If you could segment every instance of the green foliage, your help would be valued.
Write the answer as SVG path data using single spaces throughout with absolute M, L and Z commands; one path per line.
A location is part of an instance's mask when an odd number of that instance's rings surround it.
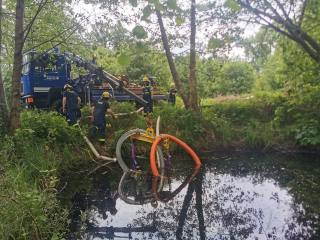
M 218 38 L 210 38 L 209 42 L 208 43 L 208 49 L 210 49 L 214 50 L 218 48 L 222 48 L 225 44 L 224 41 Z
M 21 115 L 21 128 L 16 133 L 16 139 L 21 140 L 21 144 L 25 140 L 31 140 L 37 143 L 42 142 L 43 143 L 62 145 L 66 143 L 73 143 L 77 142 L 80 135 L 78 130 L 68 125 L 64 118 L 59 114 L 55 112 L 44 112 L 24 111 Z
M 254 120 L 249 122 L 242 132 L 243 136 L 246 146 L 249 146 L 250 148 L 261 149 L 265 149 L 269 147 L 273 147 L 271 146 L 276 143 L 275 133 L 272 122 L 270 122 L 264 123 L 258 120 Z
M 129 0 L 129 2 L 133 7 L 137 7 L 137 0 Z
M 216 142 L 217 145 L 228 146 L 234 138 L 234 135 L 236 135 L 235 129 L 233 129 L 230 120 L 229 120 L 222 116 L 219 116 L 215 110 L 216 109 L 210 108 L 204 108 L 202 112 L 203 126 L 205 130 L 205 132 L 203 136 L 209 144 L 209 142 Z
M 303 124 L 299 124 L 299 125 L 295 131 L 295 138 L 300 145 L 305 146 L 319 146 L 320 144 L 320 123 L 319 121 L 315 119 L 310 119 L 312 120 L 304 121 L 303 120 Z
M 176 0 L 168 0 L 167 3 L 168 8 L 171 9 L 175 10 L 177 8 L 177 4 Z
M 203 142 L 201 138 L 202 138 L 204 130 L 202 125 L 200 116 L 192 111 L 181 108 L 177 108 L 166 104 L 167 103 L 163 103 L 156 109 L 155 113 L 155 120 L 157 116 L 161 116 L 161 132 L 168 133 L 178 137 L 182 139 L 187 143 L 194 146 L 194 140 L 197 139 L 201 142 Z
M 148 35 L 144 28 L 141 26 L 135 26 L 132 31 L 133 35 L 139 39 L 144 39 L 148 37 Z
M 140 84 L 142 79 L 144 75 L 148 74 L 156 77 L 157 86 L 166 90 L 169 88 L 170 84 L 171 76 L 170 71 L 166 62 L 166 58 L 164 54 L 154 50 L 150 49 L 150 47 L 141 42 L 137 42 L 136 44 L 128 46 L 123 46 L 117 51 L 108 50 L 99 46 L 95 52 L 97 56 L 98 65 L 100 65 L 109 72 L 115 74 L 124 74 L 128 75 L 130 82 L 134 82 Z
M 122 65 L 126 66 L 129 65 L 131 61 L 130 56 L 126 55 L 128 54 L 123 53 L 119 55 L 118 60 L 119 64 Z
M 292 93 L 286 97 L 285 103 L 278 107 L 275 116 L 275 123 L 279 125 L 279 127 L 286 127 L 290 126 L 290 130 L 287 134 L 295 139 L 299 145 L 310 146 L 318 146 L 320 137 L 319 124 L 320 114 L 319 116 L 320 98 L 319 94 L 320 86 L 312 86 L 311 84 L 307 84 L 297 92 Z
M 241 10 L 241 6 L 234 0 L 226 0 L 224 4 L 227 8 L 229 8 L 232 12 L 236 12 L 235 13 L 240 11 Z
M 264 70 L 265 66 L 266 63 L 268 59 L 273 58 L 273 56 L 272 52 L 275 47 L 277 42 L 280 36 L 271 30 L 265 28 L 261 28 L 254 36 L 244 39 L 240 41 L 240 44 L 244 49 L 246 56 L 254 67 L 255 69 L 259 71 Z M 273 54 L 278 56 L 277 58 L 279 59 L 279 54 L 276 52 L 277 53 Z M 278 64 L 278 60 L 274 65 Z M 272 60 L 271 63 L 273 63 Z
M 55 235 L 58 239 L 62 239 L 63 234 L 66 230 L 67 211 L 61 208 L 56 198 L 56 177 L 43 173 L 43 177 L 39 178 L 40 184 L 38 185 L 33 183 L 30 179 L 28 170 L 22 166 L 17 166 L 11 169 L 6 169 L 6 174 L 0 178 L 1 199 L 0 204 L 0 212 L 1 216 L 0 225 L 0 238 L 5 240 L 8 239 L 50 239 Z
M 143 14 L 142 19 L 147 20 L 147 18 L 151 15 L 152 11 L 152 9 L 150 5 L 147 5 L 143 10 Z
M 285 84 L 286 78 L 287 78 L 285 70 L 285 65 L 283 61 L 282 57 L 279 51 L 277 51 L 274 55 L 270 56 L 263 68 L 260 75 L 257 79 L 255 83 L 255 90 L 264 91 L 274 91 L 283 89 Z
M 175 22 L 177 26 L 181 26 L 185 21 L 185 18 L 180 16 L 178 16 L 175 18 Z
M 277 108 L 283 99 L 282 95 L 278 94 L 258 93 L 258 94 L 240 98 L 237 100 L 233 99 L 218 103 L 215 103 L 210 107 L 215 110 L 218 115 L 226 118 L 230 120 L 233 124 L 238 125 L 242 125 L 246 123 L 250 119 L 254 119 L 265 122 L 271 121 L 274 117 L 274 114 Z
M 225 64 L 221 70 L 222 71 L 221 75 L 221 79 L 218 80 L 217 87 L 217 91 L 221 92 L 223 94 L 231 93 L 236 94 L 241 94 L 250 92 L 252 88 L 255 78 L 255 74 L 254 70 L 251 65 L 245 62 L 229 62 Z
M 203 116 L 208 121 L 212 121 L 218 123 L 216 126 L 213 125 L 214 132 L 216 136 L 217 141 L 227 146 L 232 146 L 244 148 L 265 149 L 275 147 L 279 145 L 288 146 L 293 146 L 294 140 L 290 134 L 290 130 L 294 128 L 288 128 L 278 124 L 280 112 L 279 109 L 287 105 L 287 97 L 280 93 L 259 92 L 251 96 L 226 99 L 221 102 L 207 101 Z

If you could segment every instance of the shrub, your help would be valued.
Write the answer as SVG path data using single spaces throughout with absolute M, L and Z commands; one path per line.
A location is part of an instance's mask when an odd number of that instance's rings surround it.
M 21 115 L 21 129 L 17 131 L 16 136 L 17 139 L 25 137 L 36 142 L 42 142 L 44 141 L 48 143 L 60 145 L 59 144 L 73 143 L 78 141 L 80 134 L 77 128 L 72 127 L 68 125 L 64 117 L 59 114 L 55 112 L 44 112 L 28 111 L 24 111 Z
M 250 121 L 243 131 L 243 137 L 247 146 L 249 146 L 252 148 L 256 148 L 260 149 L 265 148 L 263 149 L 270 147 L 275 144 L 275 140 L 273 132 L 272 124 L 271 122 L 267 123 L 262 123 L 258 121 Z
M 207 137 L 206 140 L 208 143 L 213 142 L 219 145 L 225 146 L 229 144 L 233 138 L 235 134 L 233 130 L 234 130 L 231 126 L 230 121 L 223 117 L 219 116 L 218 115 L 214 110 L 207 108 L 203 110 L 202 115 L 202 120 L 205 130 L 205 134 L 203 134 Z

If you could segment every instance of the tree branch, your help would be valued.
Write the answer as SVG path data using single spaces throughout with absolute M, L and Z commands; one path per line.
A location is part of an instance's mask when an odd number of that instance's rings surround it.
M 302 25 L 303 20 L 305 15 L 306 8 L 308 3 L 308 0 L 305 0 L 303 3 L 302 7 L 301 14 L 298 21 L 298 26 L 301 27 Z
M 72 25 L 72 26 L 60 32 L 49 39 L 46 40 L 24 51 L 25 52 L 27 52 L 31 50 L 41 46 L 49 42 L 50 42 L 59 37 L 70 30 L 73 29 L 71 32 L 71 35 L 75 32 L 81 27 L 81 23 L 89 18 L 90 17 L 88 17 L 83 20 L 82 21 L 82 22 L 75 24 L 77 25 Z
M 40 13 L 44 7 L 48 2 L 48 0 L 41 0 L 41 2 L 39 4 L 38 8 L 36 12 L 30 21 L 29 24 L 28 23 L 23 31 L 24 33 L 24 37 L 23 42 L 25 42 L 30 32 L 35 21 Z

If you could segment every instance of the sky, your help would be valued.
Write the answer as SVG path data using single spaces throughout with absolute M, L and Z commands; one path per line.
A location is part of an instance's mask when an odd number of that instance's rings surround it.
M 104 21 L 104 16 L 107 15 L 109 20 L 111 15 L 107 9 L 101 9 L 98 4 L 85 4 L 83 0 L 72 1 L 72 7 L 75 13 L 83 15 L 88 17 L 88 22 L 84 23 L 88 34 L 92 29 L 92 25 L 100 21 Z M 130 6 L 120 3 L 121 13 L 122 15 L 131 19 L 135 19 L 138 21 L 135 23 L 130 23 L 123 21 L 121 22 L 124 27 L 131 31 L 136 25 L 136 24 L 140 24 L 146 28 L 151 29 L 155 33 L 159 32 L 158 26 L 155 22 L 155 16 L 150 20 L 154 23 L 148 23 L 138 20 L 137 15 L 139 15 L 135 9 Z M 233 45 L 228 55 L 231 58 L 241 59 L 245 59 L 244 49 L 234 44 Z M 245 26 L 245 30 L 243 36 L 248 37 L 252 36 L 261 28 L 257 25 L 250 25 L 246 26 L 242 23 L 239 25 L 243 27 Z M 189 48 L 189 44 L 187 43 L 180 47 L 173 47 L 171 51 L 175 54 L 180 54 L 186 52 Z M 207 44 L 208 40 L 204 33 L 203 29 L 199 28 L 197 34 L 197 42 L 201 41 L 205 44 Z M 167 31 L 170 32 L 169 22 L 164 22 L 167 26 Z M 172 29 L 171 31 L 176 31 L 176 29 Z M 199 0 L 198 2 L 205 1 L 203 0 Z M 215 25 L 210 27 L 215 28 Z M 143 9 L 139 9 L 140 12 Z

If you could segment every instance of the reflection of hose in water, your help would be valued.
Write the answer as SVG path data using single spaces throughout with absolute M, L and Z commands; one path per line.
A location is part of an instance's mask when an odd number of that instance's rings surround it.
M 136 151 L 134 143 L 132 139 L 131 140 L 131 145 L 130 143 L 131 149 L 131 158 L 132 162 L 131 165 L 131 169 L 135 170 L 138 164 L 136 160 Z
M 166 196 L 161 196 L 161 191 L 159 191 L 159 187 L 158 184 L 159 184 L 162 177 L 153 177 L 152 182 L 152 192 L 156 200 L 164 202 L 167 202 L 176 196 L 187 184 L 191 182 L 194 177 L 196 176 L 199 171 L 199 168 L 194 168 L 192 172 L 177 189 L 172 192 L 168 193 L 166 191 Z
M 143 174 L 142 172 L 135 171 L 129 170 L 131 171 L 124 172 L 119 183 L 118 190 L 119 197 L 125 202 L 132 205 L 140 205 L 144 204 L 149 203 L 155 200 L 154 195 L 152 191 L 152 185 L 150 186 L 147 178 L 150 177 L 150 182 L 152 182 L 152 175 L 148 176 Z M 138 197 L 139 193 L 137 191 L 137 183 L 142 181 L 145 180 L 145 183 L 149 189 L 149 192 L 146 192 Z M 160 180 L 156 190 L 158 191 L 162 191 L 164 180 Z M 131 199 L 128 193 L 129 191 L 131 194 Z M 131 189 L 125 189 L 129 187 L 130 188 L 131 186 Z M 133 190 L 131 191 L 128 190 Z

